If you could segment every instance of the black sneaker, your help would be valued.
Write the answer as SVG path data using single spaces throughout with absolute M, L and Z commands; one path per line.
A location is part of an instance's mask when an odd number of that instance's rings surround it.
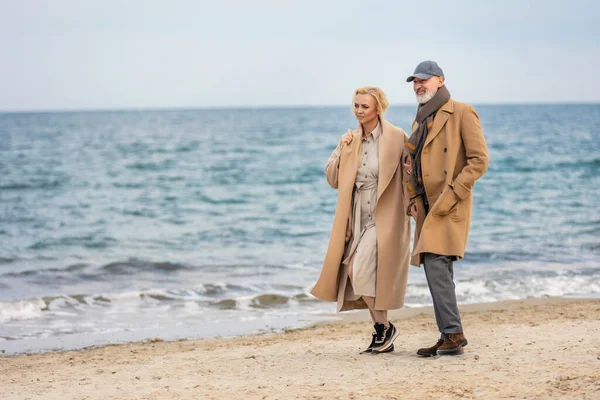
M 375 331 L 372 335 L 372 340 L 368 348 L 361 352 L 361 354 L 364 353 L 371 353 L 376 340 L 377 333 Z
M 372 353 L 373 347 L 375 343 L 377 335 L 377 331 L 372 334 L 372 340 L 368 348 L 361 352 L 361 354 L 368 353 Z M 378 353 L 382 353 L 393 352 L 394 350 L 394 346 L 392 343 L 392 346 L 387 350 L 378 352 Z
M 375 326 L 376 332 L 375 343 L 374 343 L 371 351 L 374 353 L 384 353 L 389 352 L 393 345 L 393 341 L 399 336 L 399 332 L 391 322 L 389 322 L 389 328 L 387 328 L 382 324 L 377 323 Z

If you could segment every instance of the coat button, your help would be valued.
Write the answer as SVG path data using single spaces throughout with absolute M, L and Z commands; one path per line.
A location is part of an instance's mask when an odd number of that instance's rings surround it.
M 445 170 L 444 169 L 444 174 L 447 175 L 447 171 Z
M 444 148 L 444 152 L 447 152 L 447 148 Z

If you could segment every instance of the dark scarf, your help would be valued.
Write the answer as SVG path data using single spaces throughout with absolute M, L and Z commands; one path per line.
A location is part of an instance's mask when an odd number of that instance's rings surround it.
M 439 109 L 450 100 L 450 93 L 444 84 L 438 90 L 431 100 L 424 104 L 419 104 L 415 120 L 418 124 L 417 129 L 413 132 L 406 145 L 412 157 L 412 169 L 409 181 L 408 187 L 410 194 L 412 200 L 425 193 L 422 177 L 421 164 L 421 154 L 428 134 L 433 124 L 434 117 Z

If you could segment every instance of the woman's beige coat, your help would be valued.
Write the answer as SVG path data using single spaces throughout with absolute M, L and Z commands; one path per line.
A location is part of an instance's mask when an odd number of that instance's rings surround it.
M 376 285 L 375 310 L 389 310 L 403 307 L 408 274 L 410 249 L 410 218 L 406 213 L 409 195 L 405 195 L 407 175 L 401 161 L 404 145 L 408 138 L 404 131 L 381 118 L 382 133 L 379 139 L 379 174 L 377 194 L 378 199 L 375 217 L 378 257 Z M 348 145 L 343 145 L 339 167 L 339 171 L 325 171 L 329 185 L 338 190 L 338 200 L 328 248 L 320 276 L 310 293 L 321 300 L 335 302 L 337 301 L 340 270 L 346 243 L 349 238 L 346 234 L 352 207 L 352 197 L 362 144 L 362 131 L 359 125 L 359 129 L 353 131 L 353 141 Z M 364 301 L 360 300 L 342 309 L 366 308 Z
M 488 165 L 488 153 L 486 143 L 477 113 L 472 106 L 450 99 L 437 113 L 422 150 L 421 165 L 424 185 L 431 211 L 425 216 L 423 201 L 417 200 L 418 215 L 411 264 L 417 266 L 421 264 L 423 252 L 463 258 L 468 236 L 472 210 L 472 189 L 476 181 L 486 172 Z

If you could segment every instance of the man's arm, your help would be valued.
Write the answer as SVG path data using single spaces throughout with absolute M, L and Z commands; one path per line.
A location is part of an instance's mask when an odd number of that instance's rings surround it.
M 466 198 L 471 192 L 476 180 L 480 178 L 487 170 L 488 166 L 488 152 L 486 143 L 481 126 L 478 114 L 472 106 L 468 106 L 462 115 L 460 132 L 466 153 L 467 164 L 454 180 L 452 186 L 455 193 L 461 199 Z

